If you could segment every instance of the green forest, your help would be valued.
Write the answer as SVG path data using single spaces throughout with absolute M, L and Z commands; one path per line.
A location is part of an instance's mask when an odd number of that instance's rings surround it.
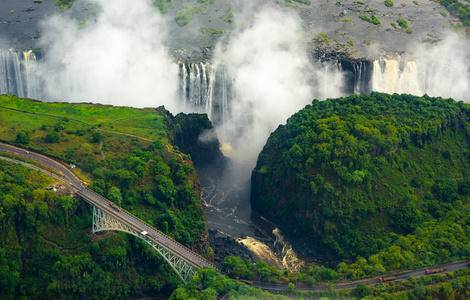
M 425 96 L 373 94 L 320 101 L 315 100 L 272 133 L 260 155 L 252 175 L 252 203 L 256 209 L 282 221 L 289 232 L 319 240 L 327 259 L 339 262 L 338 273 L 352 279 L 381 274 L 386 271 L 416 268 L 470 257 L 470 175 L 468 171 L 470 166 L 470 106 L 462 102 Z
M 181 153 L 170 142 L 177 134 L 178 121 L 162 108 L 145 110 L 98 105 L 58 103 L 44 103 L 5 95 L 0 97 L 0 140 L 48 155 L 68 164 L 76 164 L 74 172 L 87 183 L 89 187 L 189 248 L 211 260 L 213 254 L 207 242 L 207 231 L 200 198 L 200 187 L 197 175 L 189 156 Z M 44 189 L 58 183 L 38 172 L 0 160 L 0 222 L 1 228 L 0 249 L 0 287 L 2 297 L 15 298 L 22 296 L 32 298 L 85 298 L 91 295 L 98 298 L 125 298 L 131 296 L 169 296 L 181 281 L 167 263 L 148 245 L 130 235 L 110 232 L 96 235 L 91 234 L 92 210 L 90 205 L 78 197 L 71 197 L 66 190 L 58 193 Z M 197 128 L 211 125 L 206 122 Z M 185 120 L 182 114 L 177 120 Z
M 96 298 L 103 299 L 125 298 L 218 299 L 335 299 L 372 296 L 382 299 L 420 299 L 450 297 L 461 300 L 470 295 L 469 269 L 374 286 L 359 285 L 356 289 L 337 291 L 334 285 L 348 280 L 369 277 L 400 269 L 408 269 L 469 257 L 468 209 L 470 184 L 467 174 L 470 106 L 447 99 L 373 93 L 368 95 L 313 102 L 273 133 L 261 155 L 253 175 L 258 201 L 265 186 L 269 194 L 267 206 L 284 212 L 279 217 L 295 220 L 288 225 L 307 236 L 318 238 L 338 264 L 305 268 L 296 273 L 272 267 L 261 261 L 256 263 L 233 256 L 226 257 L 221 267 L 226 275 L 222 275 L 210 268 L 203 269 L 185 286 L 168 264 L 149 246 L 134 236 L 117 232 L 91 234 L 92 208 L 58 181 L 37 171 L 0 159 L 0 299 Z M 46 103 L 4 95 L 0 99 L 0 141 L 47 155 L 65 163 L 77 165 L 73 171 L 95 191 L 208 259 L 212 259 L 200 197 L 201 189 L 191 158 L 201 162 L 219 155 L 217 142 L 201 147 L 196 146 L 199 133 L 212 127 L 206 116 L 194 114 L 173 116 L 162 107 L 141 109 L 88 104 Z M 235 278 L 285 285 L 287 290 L 272 294 L 250 286 Z M 324 286 L 321 292 L 301 292 L 296 289 L 302 286 Z M 32 161 L 6 153 L 0 154 L 48 169 Z M 304 209 L 306 216 L 288 215 Z

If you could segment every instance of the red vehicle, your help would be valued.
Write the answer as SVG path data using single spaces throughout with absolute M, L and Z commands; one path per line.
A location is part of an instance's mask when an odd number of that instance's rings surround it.
M 444 271 L 444 269 L 440 268 L 436 269 L 431 269 L 433 270 L 426 269 L 425 274 L 426 275 L 432 274 L 435 273 L 439 273 Z
M 391 277 L 386 277 L 384 278 L 380 277 L 379 279 L 379 283 L 385 282 L 388 281 L 396 280 L 396 277 L 394 276 L 389 276 Z
M 122 210 L 120 207 L 111 202 L 109 202 L 109 204 L 111 207 L 119 212 L 123 211 Z

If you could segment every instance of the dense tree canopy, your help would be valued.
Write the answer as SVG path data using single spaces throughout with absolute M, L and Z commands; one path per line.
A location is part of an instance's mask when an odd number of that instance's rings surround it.
M 466 229 L 470 224 L 470 196 L 468 188 L 470 160 L 470 140 L 469 105 L 449 99 L 373 93 L 323 101 L 315 101 L 290 118 L 285 126 L 280 126 L 270 137 L 260 155 L 252 177 L 252 202 L 257 209 L 282 219 L 289 228 L 307 236 L 313 236 L 336 258 L 355 258 L 359 255 L 367 257 L 375 255 L 369 262 L 369 274 L 375 274 L 374 268 L 397 269 L 450 260 L 454 258 L 470 256 L 469 248 L 470 234 Z
M 147 109 L 119 108 L 101 105 L 45 103 L 2 94 L 0 98 L 1 105 L 19 108 L 13 113 L 8 110 L 0 110 L 0 138 L 4 141 L 53 157 L 67 164 L 72 162 L 79 177 L 93 190 L 208 259 L 213 257 L 207 241 L 207 231 L 200 199 L 200 185 L 192 163 L 187 155 L 176 153 L 169 141 L 173 133 L 165 125 L 178 122 L 163 108 Z M 91 236 L 92 216 L 91 206 L 77 196 L 72 198 L 63 190 L 61 195 L 45 189 L 52 179 L 40 173 L 0 160 L 0 298 L 67 298 L 80 299 L 89 298 L 110 299 L 136 297 L 168 297 L 181 281 L 174 271 L 155 250 L 142 241 L 127 234 L 110 232 Z M 208 122 L 206 117 L 197 120 Z M 185 116 L 181 115 L 178 120 L 184 120 Z

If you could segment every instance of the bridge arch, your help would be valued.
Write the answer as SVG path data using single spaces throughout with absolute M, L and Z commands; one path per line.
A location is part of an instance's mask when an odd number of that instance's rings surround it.
M 112 230 L 125 232 L 135 236 L 148 244 L 157 251 L 172 268 L 182 280 L 185 284 L 197 273 L 198 268 L 190 264 L 157 243 L 154 240 L 122 222 L 118 220 L 103 210 L 93 205 L 93 226 L 92 233 L 94 234 L 98 232 Z

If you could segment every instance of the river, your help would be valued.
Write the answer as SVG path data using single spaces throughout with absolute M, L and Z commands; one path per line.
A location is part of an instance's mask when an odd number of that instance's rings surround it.
M 248 248 L 258 260 L 262 260 L 273 266 L 281 270 L 288 269 L 295 271 L 299 270 L 305 263 L 297 257 L 290 244 L 286 240 L 282 233 L 273 223 L 251 210 L 250 195 L 250 184 L 249 180 L 241 180 L 235 177 L 230 169 L 222 170 L 216 170 L 209 168 L 204 169 L 199 169 L 198 173 L 202 187 L 202 197 L 208 228 L 218 231 L 237 240 Z

